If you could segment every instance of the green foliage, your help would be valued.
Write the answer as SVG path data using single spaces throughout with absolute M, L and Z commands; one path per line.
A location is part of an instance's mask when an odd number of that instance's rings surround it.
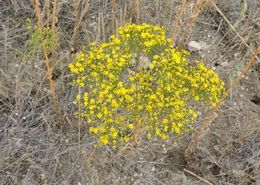
M 132 24 L 128 24 L 118 29 L 118 35 L 113 35 L 110 42 L 100 44 L 92 43 L 88 50 L 83 50 L 80 55 L 69 67 L 73 75 L 75 85 L 81 87 L 83 90 L 82 94 L 78 94 L 74 103 L 82 106 L 82 111 L 76 115 L 86 118 L 86 122 L 90 125 L 89 131 L 96 135 L 102 145 L 112 143 L 116 145 L 125 143 L 134 139 L 137 133 L 141 131 L 145 131 L 148 138 L 156 139 L 160 138 L 164 140 L 173 135 L 179 135 L 184 133 L 193 127 L 193 123 L 197 116 L 196 110 L 196 106 L 201 102 L 210 107 L 215 107 L 223 95 L 224 87 L 224 83 L 213 70 L 207 69 L 200 61 L 194 67 L 188 63 L 187 58 L 189 54 L 187 51 L 180 51 L 172 47 L 172 40 L 165 36 L 166 32 L 165 28 L 146 24 L 138 25 Z
M 29 31 L 30 35 L 29 40 L 28 38 L 29 46 L 32 48 L 42 52 L 43 54 L 43 44 L 48 51 L 49 52 L 53 51 L 57 48 L 58 38 L 56 34 L 53 34 L 52 30 L 50 28 L 44 27 L 43 27 L 41 31 L 38 26 L 33 24 L 32 23 L 30 19 L 28 19 L 26 20 L 27 26 L 27 30 Z

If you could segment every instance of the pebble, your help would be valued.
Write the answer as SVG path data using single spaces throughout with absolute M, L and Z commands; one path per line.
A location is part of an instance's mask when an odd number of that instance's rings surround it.
M 193 52 L 191 51 L 197 51 L 202 49 L 201 45 L 199 45 L 201 44 L 195 41 L 191 41 L 188 43 L 188 47 L 189 51 Z
M 223 67 L 228 67 L 229 66 L 228 62 L 222 62 L 220 65 Z

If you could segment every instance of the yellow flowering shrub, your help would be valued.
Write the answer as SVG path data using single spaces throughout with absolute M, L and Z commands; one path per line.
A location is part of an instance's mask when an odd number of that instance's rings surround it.
M 210 107 L 214 107 L 219 101 L 224 91 L 224 83 L 213 70 L 208 69 L 201 62 L 197 62 L 195 66 L 190 65 L 187 59 L 189 53 L 172 47 L 172 40 L 166 37 L 166 30 L 162 27 L 145 24 L 140 25 L 128 24 L 118 29 L 118 34 L 111 36 L 110 42 L 100 44 L 92 43 L 88 49 L 83 49 L 79 57 L 72 63 L 68 65 L 73 74 L 74 84 L 82 88 L 82 94 L 78 94 L 74 103 L 83 107 L 79 116 L 86 118 L 86 122 L 90 125 L 89 131 L 95 135 L 101 144 L 121 144 L 132 140 L 137 130 L 145 131 L 148 138 L 160 138 L 164 140 L 173 135 L 179 135 L 191 129 L 197 116 L 196 109 L 196 103 L 201 102 Z

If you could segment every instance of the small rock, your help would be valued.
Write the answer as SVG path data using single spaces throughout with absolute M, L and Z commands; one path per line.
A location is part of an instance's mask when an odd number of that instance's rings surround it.
M 202 47 L 199 42 L 194 41 L 190 41 L 188 44 L 188 47 L 189 51 L 192 51 L 190 52 L 194 51 L 198 51 L 202 49 Z
M 205 42 L 201 41 L 197 42 L 195 41 L 191 41 L 188 43 L 188 47 L 189 51 L 193 52 L 191 51 L 197 51 L 205 49 L 207 49 L 207 44 Z
M 237 177 L 245 175 L 243 174 L 245 173 L 241 170 L 237 170 L 233 169 L 232 171 L 233 175 Z
M 46 175 L 45 174 L 41 174 L 41 176 L 40 174 L 41 180 L 45 180 L 46 179 Z
M 172 145 L 173 148 L 176 148 L 178 145 L 177 141 L 176 143 L 175 141 Z
M 148 69 L 150 67 L 151 63 L 151 61 L 146 57 L 141 56 L 140 59 L 139 63 L 139 67 L 146 69 Z
M 202 48 L 202 50 L 203 50 L 208 48 L 208 46 L 205 42 L 201 41 L 199 43 Z
M 220 64 L 222 67 L 228 67 L 229 66 L 228 62 L 224 62 Z
M 216 151 L 220 151 L 219 147 L 216 145 L 215 144 L 214 148 Z
M 90 27 L 95 28 L 97 27 L 97 23 L 95 22 L 93 22 L 89 24 Z

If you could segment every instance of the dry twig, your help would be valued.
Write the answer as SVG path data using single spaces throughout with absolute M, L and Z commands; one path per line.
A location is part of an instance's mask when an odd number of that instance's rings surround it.
M 184 169 L 184 172 L 186 172 L 191 175 L 195 177 L 209 185 L 215 185 L 204 178 L 187 169 Z

